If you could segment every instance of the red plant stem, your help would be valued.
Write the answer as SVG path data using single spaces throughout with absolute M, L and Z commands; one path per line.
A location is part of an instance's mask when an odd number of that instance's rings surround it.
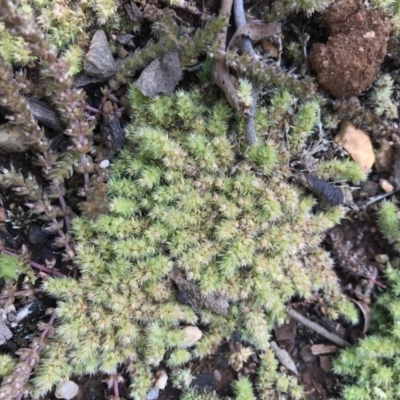
M 64 196 L 61 194 L 61 190 L 59 189 L 58 188 L 59 194 L 59 202 L 63 211 L 64 215 L 64 220 L 66 225 L 66 229 L 68 233 L 69 232 L 71 227 L 69 215 L 65 214 L 67 213 L 67 208 Z
M 33 267 L 47 273 L 55 275 L 61 277 L 65 277 L 65 275 L 60 272 L 53 270 L 44 266 L 44 265 L 37 263 L 33 261 L 29 261 L 29 264 Z M 7 255 L 12 256 L 16 256 L 17 254 L 13 252 L 6 249 L 3 249 L 2 252 Z
M 33 261 L 30 261 L 30 265 L 35 268 L 47 273 L 52 274 L 59 277 L 65 277 L 65 275 L 58 271 L 53 270 Z
M 47 326 L 42 332 L 40 336 L 42 338 L 44 338 L 47 334 L 50 328 L 53 324 L 55 320 L 56 316 L 55 317 L 55 313 L 52 314 Z
M 85 104 L 85 109 L 92 112 L 96 113 L 96 114 L 100 112 L 100 110 L 90 106 L 87 104 Z
M 387 289 L 386 285 L 385 285 L 378 281 L 372 278 L 365 277 L 368 279 L 377 286 L 383 289 Z
M 26 293 L 27 292 L 33 290 L 31 289 L 27 290 L 24 290 L 18 291 L 14 293 L 13 292 L 13 296 L 25 295 Z M 35 289 L 33 289 L 34 294 L 35 293 L 38 293 L 43 292 L 43 289 L 39 288 Z M 11 297 L 8 295 L 0 295 L 0 299 L 5 299 Z
M 113 378 L 113 384 L 114 394 L 116 398 L 119 398 L 119 390 L 118 381 L 118 377 L 116 374 Z
M 64 233 L 60 228 L 57 232 L 60 237 L 63 238 L 65 237 L 65 234 Z M 67 242 L 65 245 L 66 251 L 71 250 L 71 248 L 69 244 Z M 55 219 L 57 218 L 53 218 L 52 222 L 56 224 L 59 222 Z

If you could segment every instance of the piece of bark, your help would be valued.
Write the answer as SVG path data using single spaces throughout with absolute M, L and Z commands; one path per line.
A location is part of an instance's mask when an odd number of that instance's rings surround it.
M 53 130 L 59 133 L 63 131 L 64 126 L 61 120 L 58 116 L 53 108 L 44 102 L 35 98 L 27 96 L 26 98 L 31 108 L 33 116 L 37 119 L 40 124 Z
M 130 2 L 132 3 L 125 4 L 124 7 L 125 10 L 130 20 L 134 22 L 140 22 L 142 18 L 143 14 L 142 12 L 134 2 Z
M 125 133 L 121 126 L 119 119 L 110 101 L 106 101 L 103 106 L 102 113 L 102 120 L 101 133 L 105 141 L 105 143 L 108 149 L 108 152 L 105 158 L 110 160 L 121 150 L 124 143 Z
M 271 348 L 273 351 L 279 362 L 289 370 L 297 375 L 298 373 L 297 368 L 293 360 L 287 352 L 286 350 L 282 349 L 278 346 L 276 342 L 272 341 L 270 343 Z
M 12 333 L 5 323 L 5 322 L 0 319 L 0 345 L 2 345 L 3 344 L 13 336 Z
M 322 180 L 315 176 L 310 174 L 306 174 L 302 175 L 296 175 L 295 180 L 302 184 L 310 190 L 319 198 L 329 204 L 335 206 L 342 204 L 344 200 L 344 196 L 342 190 L 334 186 L 327 182 Z
M 334 353 L 338 351 L 339 351 L 339 347 L 335 345 L 319 344 L 315 344 L 317 345 L 312 345 L 310 348 L 312 354 L 315 355 L 327 354 Z
M 356 304 L 362 312 L 363 316 L 364 323 L 363 328 L 363 334 L 366 334 L 370 326 L 371 322 L 371 310 L 370 308 L 365 302 L 356 300 L 356 299 L 351 298 L 350 300 Z M 371 292 L 374 285 L 374 280 L 376 280 L 377 276 L 377 270 L 375 267 L 375 276 L 373 276 L 369 283 L 371 287 Z M 370 296 L 370 293 L 366 293 L 369 294 Z M 365 296 L 365 291 L 364 294 Z
M 250 111 L 247 107 L 243 107 L 239 98 L 236 88 L 237 82 L 237 78 L 231 74 L 226 64 L 225 55 L 226 57 L 226 48 L 227 26 L 217 35 L 216 41 L 219 43 L 219 48 L 216 53 L 212 68 L 212 78 L 214 82 L 224 93 L 229 103 L 237 112 L 246 117 L 251 116 Z M 227 25 L 231 15 L 233 0 L 222 0 L 220 9 L 219 16 L 225 18 Z
M 227 315 L 229 307 L 229 304 L 226 298 L 217 294 L 204 296 L 195 281 L 186 279 L 178 268 L 174 268 L 169 274 L 170 279 L 177 285 L 181 293 L 177 300 L 180 302 L 191 306 L 195 312 L 199 313 L 203 308 L 207 308 L 220 315 Z M 183 296 L 186 301 L 183 301 Z

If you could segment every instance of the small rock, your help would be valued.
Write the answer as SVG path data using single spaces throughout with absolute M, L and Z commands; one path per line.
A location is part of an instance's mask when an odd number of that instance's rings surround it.
M 132 44 L 133 35 L 129 34 L 125 33 L 127 34 L 119 34 L 116 38 L 116 39 L 119 43 L 123 45 Z
M 83 63 L 84 72 L 91 76 L 104 79 L 104 80 L 108 79 L 116 73 L 116 67 L 114 59 L 110 50 L 106 35 L 104 31 L 98 30 L 94 35 L 90 44 L 89 51 L 85 56 L 84 65 Z
M 384 179 L 380 179 L 379 182 L 380 187 L 386 192 L 384 193 L 389 193 L 393 192 L 394 188 L 394 187 L 388 180 Z
M 363 131 L 356 128 L 350 121 L 345 121 L 341 126 L 340 132 L 335 137 L 335 142 L 343 146 L 344 149 L 348 152 L 352 159 L 356 162 L 367 172 L 373 165 L 375 161 L 375 156 L 369 136 Z
M 376 35 L 374 31 L 370 31 L 366 32 L 363 36 L 364 39 L 371 39 L 375 38 Z
M 381 146 L 377 154 L 376 153 L 375 167 L 378 172 L 390 171 L 391 170 L 393 166 L 394 158 L 395 151 L 392 145 L 388 140 L 384 139 L 382 140 Z
M 161 370 L 156 373 L 156 375 L 157 379 L 155 383 L 155 387 L 162 390 L 166 387 L 168 379 L 168 374 L 163 370 Z
M 360 194 L 363 197 L 370 197 L 375 196 L 378 190 L 378 184 L 377 182 L 369 181 L 365 181 L 367 182 L 363 182 L 361 185 L 362 190 Z
M 322 370 L 328 373 L 331 372 L 331 365 L 329 356 L 320 356 L 319 359 L 319 363 Z
M 384 254 L 377 254 L 375 257 L 375 259 L 378 263 L 383 264 L 387 263 L 389 259 L 388 255 Z
M 129 54 L 130 53 L 126 50 L 125 49 L 121 44 L 118 44 L 117 49 L 117 53 L 119 58 L 122 59 L 126 58 Z
M 147 400 L 156 400 L 159 396 L 159 388 L 155 387 L 152 387 L 147 394 Z
M 179 57 L 176 52 L 171 52 L 164 55 L 160 61 L 160 59 L 156 59 L 145 68 L 136 82 L 136 87 L 146 96 L 152 98 L 161 93 L 168 95 L 168 96 L 172 94 L 181 76 L 181 69 Z
M 185 343 L 184 343 L 179 346 L 182 348 L 187 348 L 191 347 L 202 338 L 202 332 L 198 327 L 194 326 L 188 326 L 183 329 L 185 333 L 186 339 Z
M 110 164 L 109 160 L 107 159 L 102 160 L 99 164 L 99 167 L 103 169 L 108 168 Z
M 55 397 L 58 399 L 64 399 L 68 400 L 71 399 L 76 396 L 79 390 L 79 386 L 75 383 L 72 381 L 66 381 L 61 383 L 60 383 L 56 386 Z
M 304 362 L 309 362 L 313 360 L 315 356 L 312 353 L 309 346 L 305 346 L 301 349 L 300 354 Z
M 221 374 L 219 370 L 214 370 L 213 372 L 214 378 L 216 381 L 220 381 L 222 378 Z
M 22 125 L 5 124 L 0 126 L 0 146 L 1 152 L 6 153 L 12 153 L 14 152 L 19 153 L 26 152 L 29 147 L 26 142 L 25 138 L 25 134 L 23 130 Z

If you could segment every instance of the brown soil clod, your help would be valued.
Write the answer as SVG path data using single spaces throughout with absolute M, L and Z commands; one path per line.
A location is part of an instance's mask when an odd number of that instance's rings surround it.
M 335 97 L 348 97 L 358 95 L 372 84 L 378 75 L 379 68 L 386 54 L 389 34 L 389 25 L 383 14 L 379 11 L 366 9 L 361 0 L 338 0 L 329 7 L 322 18 L 322 22 L 328 27 L 330 36 L 326 44 L 319 43 L 314 45 L 309 54 L 309 60 L 312 67 L 317 73 L 318 82 Z

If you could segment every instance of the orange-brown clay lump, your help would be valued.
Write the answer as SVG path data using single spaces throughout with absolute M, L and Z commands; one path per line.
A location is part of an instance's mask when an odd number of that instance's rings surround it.
M 329 7 L 323 16 L 322 21 L 328 28 L 330 35 L 326 44 L 315 44 L 308 55 L 311 66 L 317 73 L 317 79 L 321 85 L 335 97 L 348 97 L 358 95 L 372 84 L 377 77 L 380 66 L 386 54 L 389 34 L 389 23 L 381 12 L 365 8 L 361 0 L 338 0 Z

